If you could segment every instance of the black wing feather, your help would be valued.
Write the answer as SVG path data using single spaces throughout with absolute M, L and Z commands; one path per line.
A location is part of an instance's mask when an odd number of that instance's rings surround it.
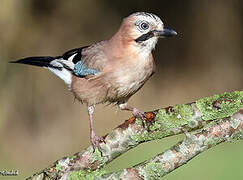
M 82 50 L 90 46 L 84 46 L 84 47 L 72 49 L 64 53 L 62 56 L 63 59 L 68 60 L 68 57 L 69 59 L 72 55 L 76 54 L 72 60 L 72 61 L 75 65 L 77 62 L 81 60 L 82 54 Z

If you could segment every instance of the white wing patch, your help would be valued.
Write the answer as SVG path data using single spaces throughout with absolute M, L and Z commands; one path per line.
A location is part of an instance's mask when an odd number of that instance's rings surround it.
M 74 54 L 68 58 L 68 61 L 72 61 L 73 59 L 77 54 L 76 52 L 75 54 Z
M 50 66 L 46 68 L 48 69 L 56 75 L 63 80 L 70 90 L 71 86 L 72 80 L 72 71 L 74 68 L 73 58 L 78 54 L 76 53 L 75 53 L 66 60 L 62 58 L 58 59 L 56 59 L 50 62 Z

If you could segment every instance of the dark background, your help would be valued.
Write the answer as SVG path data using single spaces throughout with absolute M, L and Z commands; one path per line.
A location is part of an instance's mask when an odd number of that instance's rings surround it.
M 51 55 L 59 55 L 71 48 L 84 46 L 94 42 L 110 38 L 117 30 L 123 18 L 134 12 L 141 11 L 152 12 L 160 17 L 166 26 L 173 28 L 179 33 L 176 38 L 161 39 L 156 47 L 154 54 L 157 66 L 157 72 L 149 82 L 130 100 L 130 104 L 142 110 L 147 111 L 161 107 L 195 101 L 200 98 L 223 92 L 243 89 L 243 1 L 238 0 L 218 0 L 212 1 L 206 0 L 168 1 L 142 0 L 136 1 L 126 0 L 120 1 L 98 0 L 24 0 L 1 0 L 0 5 L 0 110 L 0 170 L 19 170 L 20 176 L 11 178 L 20 179 L 42 169 L 63 156 L 70 155 L 88 146 L 89 142 L 88 117 L 85 106 L 81 106 L 67 89 L 64 83 L 48 71 L 40 68 L 10 64 L 6 62 L 28 56 Z M 222 144 L 200 155 L 184 166 L 165 177 L 165 179 L 243 179 L 242 165 L 243 157 L 243 142 L 235 142 Z M 138 147 L 115 161 L 107 168 L 111 170 L 127 167 L 144 160 L 169 147 L 183 137 L 183 135 L 158 141 L 147 143 Z M 98 135 L 104 135 L 129 117 L 129 113 L 119 111 L 117 107 L 100 105 L 96 107 L 95 118 L 95 129 Z

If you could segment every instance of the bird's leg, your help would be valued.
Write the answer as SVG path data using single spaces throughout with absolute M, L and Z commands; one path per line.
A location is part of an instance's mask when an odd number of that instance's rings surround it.
M 89 106 L 88 109 L 89 118 L 90 126 L 90 141 L 93 147 L 94 152 L 97 147 L 100 152 L 101 152 L 100 143 L 100 142 L 104 142 L 104 141 L 103 137 L 96 136 L 95 131 L 94 133 L 93 120 L 94 106 Z
M 146 116 L 144 112 L 132 107 L 127 105 L 127 103 L 122 103 L 124 104 L 119 104 L 119 108 L 122 110 L 132 111 L 133 116 L 142 120 L 142 124 L 144 128 L 145 126 L 146 121 L 145 120 Z

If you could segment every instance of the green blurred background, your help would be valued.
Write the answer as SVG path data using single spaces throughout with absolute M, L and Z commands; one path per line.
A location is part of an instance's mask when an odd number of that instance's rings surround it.
M 66 88 L 64 83 L 47 70 L 34 67 L 10 64 L 6 62 L 28 56 L 45 55 L 59 55 L 71 48 L 80 47 L 98 41 L 110 38 L 118 29 L 122 19 L 132 13 L 138 11 L 152 12 L 161 17 L 165 25 L 175 29 L 178 33 L 177 38 L 161 39 L 154 52 L 157 66 L 157 72 L 149 82 L 130 100 L 130 104 L 144 111 L 177 104 L 191 102 L 202 97 L 224 92 L 243 89 L 243 0 L 200 1 L 190 0 L 185 1 L 177 0 L 171 1 L 139 0 L 135 1 L 127 0 L 120 1 L 94 0 L 0 0 L 0 7 L 0 123 L 0 170 L 19 170 L 19 177 L 4 177 L 8 179 L 22 179 L 46 167 L 51 163 L 62 157 L 79 151 L 89 145 L 89 137 L 88 118 L 85 106 L 74 100 L 73 96 Z M 171 173 L 164 178 L 169 180 L 190 179 L 243 179 L 242 163 L 243 159 L 243 141 L 225 143 L 211 149 L 195 158 L 187 164 Z M 149 158 L 166 149 L 181 139 L 183 135 L 167 138 L 159 141 L 143 144 L 112 162 L 107 168 L 112 171 L 130 166 Z M 119 111 L 117 107 L 100 105 L 96 107 L 95 118 L 95 129 L 98 135 L 104 135 L 129 117 L 129 113 Z M 0 179 L 5 179 L 1 175 Z

